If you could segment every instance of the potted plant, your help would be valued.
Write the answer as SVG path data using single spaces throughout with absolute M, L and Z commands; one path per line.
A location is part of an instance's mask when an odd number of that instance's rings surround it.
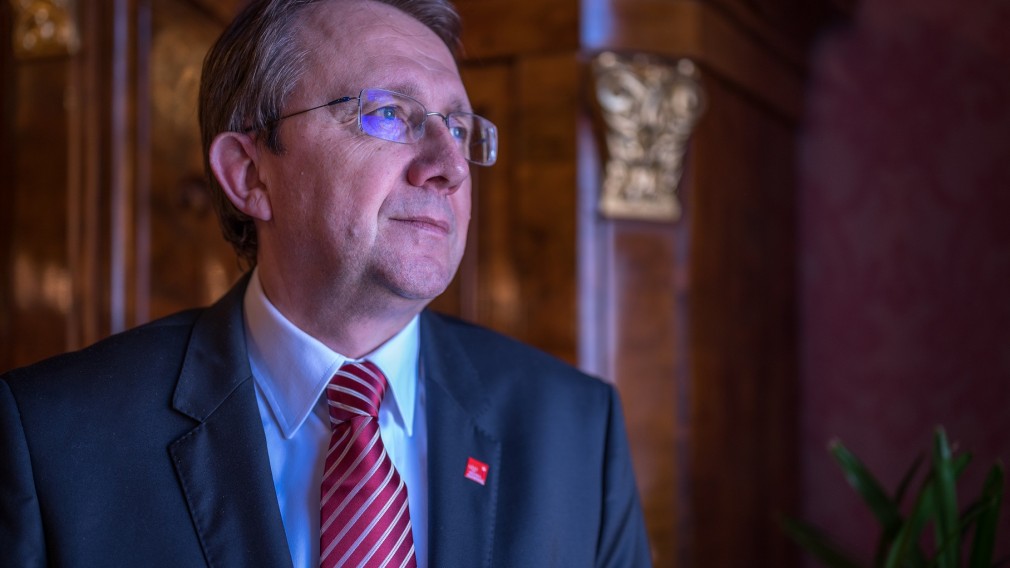
M 964 509 L 959 509 L 956 482 L 972 457 L 968 454 L 955 455 L 942 428 L 935 431 L 931 461 L 918 486 L 918 492 L 910 498 L 911 508 L 907 515 L 902 513 L 902 504 L 924 461 L 920 456 L 909 469 L 893 495 L 889 495 L 861 462 L 836 439 L 829 446 L 829 450 L 841 467 L 848 482 L 865 502 L 881 525 L 880 536 L 871 566 L 875 568 L 960 568 L 987 568 L 1007 564 L 1006 560 L 995 564 L 993 559 L 1004 480 L 1003 466 L 998 462 L 992 467 L 982 487 L 981 495 Z M 787 518 L 782 521 L 783 530 L 796 542 L 824 565 L 833 568 L 864 568 L 868 565 L 845 551 L 817 528 L 803 521 Z M 930 547 L 924 541 L 928 525 L 932 525 L 933 540 Z

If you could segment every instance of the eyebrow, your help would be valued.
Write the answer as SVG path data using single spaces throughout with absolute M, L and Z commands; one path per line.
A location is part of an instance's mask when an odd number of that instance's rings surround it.
M 407 83 L 396 83 L 381 88 L 407 95 L 420 101 L 427 107 L 429 103 L 421 99 L 422 94 L 420 89 L 415 82 L 409 82 Z M 469 105 L 464 103 L 464 100 L 455 96 L 450 102 L 448 112 L 454 111 L 473 112 Z

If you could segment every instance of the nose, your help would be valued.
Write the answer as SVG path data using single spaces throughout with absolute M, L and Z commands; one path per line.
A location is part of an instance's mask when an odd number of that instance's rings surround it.
M 408 170 L 408 180 L 413 186 L 439 190 L 451 194 L 458 190 L 470 175 L 469 165 L 458 142 L 451 134 L 443 116 L 437 113 L 428 113 L 440 119 L 434 121 L 430 115 L 425 123 L 424 134 L 416 143 L 418 151 Z

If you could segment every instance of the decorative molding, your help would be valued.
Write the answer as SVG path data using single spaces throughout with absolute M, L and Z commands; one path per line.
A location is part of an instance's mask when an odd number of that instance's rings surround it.
M 599 211 L 606 217 L 667 221 L 679 219 L 681 208 L 677 195 L 688 139 L 706 104 L 698 67 L 689 59 L 680 59 L 674 63 L 646 54 L 621 55 L 611 52 L 603 52 L 593 59 L 592 65 L 595 81 L 595 93 L 606 128 L 607 161 Z
M 10 0 L 14 13 L 14 30 L 12 36 L 13 50 L 16 57 L 20 59 L 32 59 L 75 54 L 79 46 L 79 37 L 74 16 L 74 0 Z

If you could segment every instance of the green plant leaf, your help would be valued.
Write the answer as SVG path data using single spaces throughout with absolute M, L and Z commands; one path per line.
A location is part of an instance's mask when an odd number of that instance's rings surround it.
M 909 488 L 925 460 L 924 456 L 919 454 L 902 478 L 894 495 L 893 502 L 896 507 L 900 507 Z M 883 531 L 877 545 L 875 553 L 873 566 L 881 566 L 884 564 L 889 547 L 893 541 L 901 527 L 901 523 Z
M 958 475 L 944 428 L 936 428 L 934 439 L 933 466 L 935 481 L 933 486 L 936 518 L 935 531 L 938 550 L 937 565 L 941 568 L 958 568 L 960 545 L 960 535 L 957 504 L 956 482 Z
M 969 568 L 987 568 L 991 565 L 993 556 L 1001 501 L 1003 492 L 1004 476 L 1002 465 L 998 462 L 990 471 L 984 484 L 979 504 L 983 507 L 978 517 L 969 562 Z
M 916 457 L 913 463 L 903 476 L 895 493 L 894 503 L 900 507 L 905 495 L 915 476 L 925 460 L 924 456 L 921 454 Z
M 970 506 L 962 513 L 957 526 L 957 533 L 963 537 L 970 529 L 972 524 L 984 509 L 984 503 L 976 502 Z M 947 538 L 941 538 L 937 529 L 937 547 L 933 560 L 927 564 L 928 568 L 937 567 L 946 561 L 947 549 L 956 543 L 960 547 L 961 539 L 954 540 Z M 951 461 L 955 479 L 959 478 L 971 460 L 971 454 L 964 454 L 954 457 Z M 931 481 L 935 478 L 935 470 L 928 473 Z M 934 511 L 936 506 L 934 500 Z M 957 557 L 961 556 L 959 551 Z
M 934 494 L 933 486 L 936 482 L 931 474 L 924 483 L 919 493 L 914 506 L 907 519 L 901 526 L 889 548 L 884 564 L 884 568 L 899 568 L 907 566 L 925 566 L 924 556 L 918 546 L 919 539 L 927 521 L 935 515 Z
M 864 500 L 883 528 L 885 533 L 896 532 L 902 521 L 897 505 L 887 495 L 879 483 L 869 472 L 858 458 L 842 445 L 840 441 L 834 439 L 829 446 L 829 450 L 840 465 L 848 482 Z
M 826 566 L 833 568 L 861 568 L 860 564 L 845 553 L 841 548 L 814 526 L 799 520 L 784 517 L 781 521 L 782 530 L 795 542 Z

